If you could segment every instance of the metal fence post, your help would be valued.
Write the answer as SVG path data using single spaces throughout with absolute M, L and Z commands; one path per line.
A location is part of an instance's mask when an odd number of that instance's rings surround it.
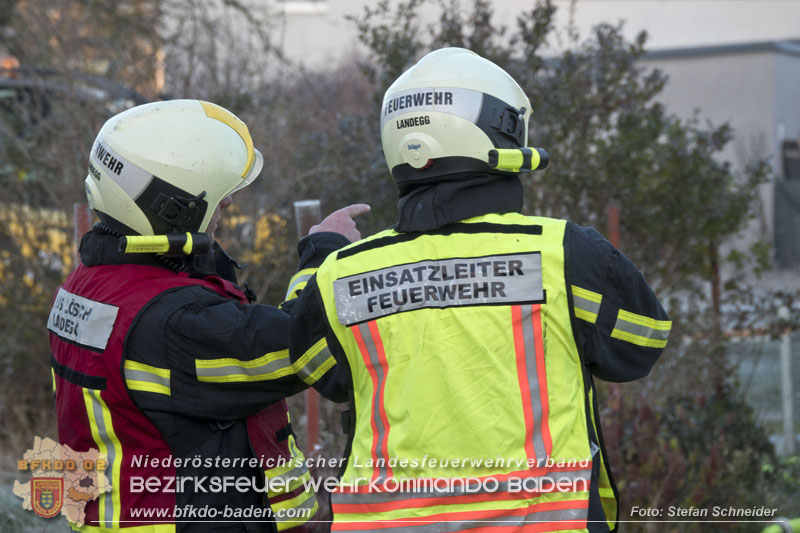
M 306 453 L 310 454 L 314 453 L 318 446 L 319 442 L 319 394 L 312 388 L 305 390 L 306 420 Z M 319 200 L 304 200 L 294 202 L 294 206 L 298 239 L 301 239 L 308 234 L 310 228 L 321 221 L 321 209 Z
M 787 327 L 784 330 L 781 339 L 780 357 L 781 379 L 781 392 L 783 424 L 783 456 L 793 456 L 795 452 L 794 407 L 793 403 L 794 401 L 792 377 L 792 356 L 791 329 Z M 779 310 L 779 317 L 788 319 L 790 312 L 788 308 L 784 307 Z

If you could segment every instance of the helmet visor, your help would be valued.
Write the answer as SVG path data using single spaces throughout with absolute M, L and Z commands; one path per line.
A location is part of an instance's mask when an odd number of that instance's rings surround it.
M 231 194 L 240 190 L 248 186 L 259 176 L 262 169 L 264 160 L 260 151 L 254 148 L 255 160 L 251 169 L 245 178 L 226 194 Z

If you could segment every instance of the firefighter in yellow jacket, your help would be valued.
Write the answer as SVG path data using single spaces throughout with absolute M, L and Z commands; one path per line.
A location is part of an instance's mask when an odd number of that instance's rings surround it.
M 397 226 L 332 253 L 318 269 L 298 272 L 289 295 L 299 295 L 291 325 L 291 359 L 321 361 L 312 375 L 301 376 L 332 401 L 350 401 L 348 459 L 332 497 L 333 531 L 498 531 L 607 531 L 616 529 L 618 502 L 600 429 L 593 376 L 610 381 L 630 381 L 647 375 L 665 346 L 671 323 L 637 267 L 595 231 L 563 220 L 523 216 L 520 172 L 544 166 L 546 153 L 526 147 L 531 104 L 519 85 L 502 69 L 466 49 L 448 48 L 431 52 L 397 79 L 385 94 L 381 117 L 383 151 L 400 193 Z

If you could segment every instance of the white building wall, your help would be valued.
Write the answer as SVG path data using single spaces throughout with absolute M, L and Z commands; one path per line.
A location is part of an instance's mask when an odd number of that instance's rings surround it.
M 626 21 L 625 34 L 631 39 L 644 28 L 649 33 L 648 48 L 655 50 L 667 48 L 701 46 L 791 39 L 800 37 L 800 0 L 578 0 L 574 14 L 575 24 L 582 36 L 587 36 L 593 26 L 602 22 Z M 354 25 L 345 19 L 346 15 L 362 15 L 365 6 L 378 4 L 376 0 L 323 0 L 305 1 L 288 0 L 280 2 L 286 15 L 285 26 L 281 40 L 286 54 L 291 60 L 313 67 L 323 66 L 360 50 Z M 517 15 L 532 9 L 535 4 L 534 0 L 493 0 L 493 5 L 497 21 L 514 29 Z M 439 11 L 433 0 L 429 0 L 420 10 L 421 32 L 425 33 L 427 25 L 437 23 Z M 555 0 L 557 8 L 556 28 L 564 28 L 571 18 L 571 0 Z M 468 9 L 472 1 L 463 0 L 463 5 Z M 554 48 L 558 48 L 560 43 L 553 41 Z M 396 6 L 399 0 L 392 0 Z
M 798 45 L 798 55 L 786 55 L 782 54 L 776 57 L 775 69 L 776 73 L 775 96 L 775 107 L 774 111 L 776 123 L 784 138 L 800 139 L 800 45 Z
M 649 33 L 648 48 L 655 50 L 667 48 L 703 46 L 789 39 L 798 37 L 800 30 L 800 1 L 796 0 L 578 0 L 575 19 L 579 28 L 586 29 L 600 22 L 615 22 L 620 19 L 626 19 L 626 34 L 631 38 L 643 28 Z M 556 0 L 555 4 L 561 8 L 560 21 L 564 22 L 570 0 Z M 510 5 L 525 3 L 510 1 Z
M 791 139 L 800 142 L 800 44 L 794 55 L 783 54 L 776 57 L 775 114 L 776 134 L 775 143 L 777 152 L 784 139 Z M 780 199 L 784 207 L 779 210 L 779 222 L 782 227 L 776 232 L 779 238 L 791 239 L 794 234 L 794 246 L 785 242 L 780 244 L 782 250 L 779 259 L 785 269 L 793 271 L 800 277 L 800 264 L 796 264 L 798 255 L 789 251 L 797 249 L 797 232 L 800 227 L 800 215 L 797 211 L 797 206 L 800 199 L 800 184 L 796 179 L 775 188 L 775 195 L 784 194 L 790 194 L 793 199 L 788 204 L 795 208 L 788 210 L 794 212 L 793 217 L 786 212 L 787 203 L 785 197 Z M 783 173 L 782 158 L 776 166 Z M 800 280 L 794 285 L 800 287 Z
M 668 74 L 669 80 L 660 98 L 668 110 L 687 120 L 697 112 L 702 124 L 708 119 L 716 126 L 728 122 L 734 130 L 734 137 L 721 155 L 722 159 L 730 162 L 735 170 L 741 170 L 744 164 L 755 158 L 770 157 L 774 167 L 777 161 L 777 148 L 775 119 L 776 97 L 775 53 L 770 51 L 754 53 L 739 53 L 727 55 L 684 56 L 672 59 L 647 60 L 644 64 L 661 69 Z M 749 229 L 747 240 L 762 238 L 772 240 L 774 234 L 773 191 L 770 185 L 761 186 L 761 212 L 759 217 Z

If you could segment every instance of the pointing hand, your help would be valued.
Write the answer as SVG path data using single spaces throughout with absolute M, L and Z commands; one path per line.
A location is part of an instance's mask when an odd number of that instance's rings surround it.
M 338 233 L 345 236 L 351 243 L 361 239 L 361 235 L 353 218 L 359 215 L 368 213 L 371 209 L 369 205 L 365 204 L 353 204 L 333 212 L 329 215 L 317 225 L 312 226 L 309 231 L 309 234 L 328 231 Z

